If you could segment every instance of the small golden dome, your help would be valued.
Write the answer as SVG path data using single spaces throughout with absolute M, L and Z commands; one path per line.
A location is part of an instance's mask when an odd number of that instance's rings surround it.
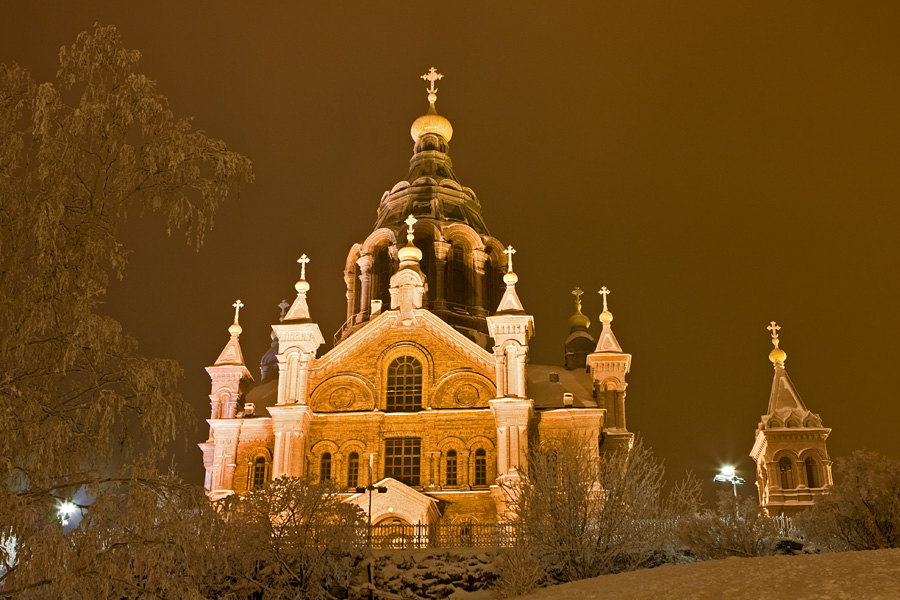
M 410 243 L 398 250 L 398 258 L 401 263 L 411 261 L 419 262 L 422 258 L 422 251 L 410 242 Z
M 786 352 L 776 346 L 769 354 L 769 359 L 772 363 L 776 365 L 785 363 L 786 357 Z
M 588 317 L 579 311 L 574 314 L 568 319 L 568 325 L 570 329 L 574 329 L 576 327 L 582 327 L 586 329 L 590 327 L 590 321 Z
M 310 288 L 309 284 L 306 280 L 302 279 L 295 284 L 295 288 L 298 293 L 303 293 L 307 292 Z
M 503 275 L 503 280 L 506 285 L 515 285 L 518 280 L 518 276 L 514 272 L 510 271 Z
M 442 137 L 449 142 L 452 137 L 453 129 L 449 121 L 444 117 L 436 113 L 433 103 L 431 104 L 428 113 L 416 119 L 412 125 L 410 130 L 411 136 L 414 142 L 418 141 L 421 136 L 427 133 L 434 133 Z
M 235 323 L 230 326 L 228 330 L 231 336 L 239 336 L 242 332 L 242 328 L 239 324 Z
M 613 315 L 610 311 L 606 310 L 605 310 L 600 314 L 599 319 L 602 323 L 611 323 L 613 320 Z

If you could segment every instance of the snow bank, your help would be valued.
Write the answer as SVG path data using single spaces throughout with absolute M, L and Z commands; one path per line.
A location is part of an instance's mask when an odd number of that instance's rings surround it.
M 524 600 L 618 600 L 706 599 L 751 600 L 832 600 L 843 599 L 866 600 L 897 600 L 900 596 L 900 549 L 748 558 L 732 558 L 681 565 L 669 565 L 651 569 L 601 577 L 542 589 L 520 598 Z

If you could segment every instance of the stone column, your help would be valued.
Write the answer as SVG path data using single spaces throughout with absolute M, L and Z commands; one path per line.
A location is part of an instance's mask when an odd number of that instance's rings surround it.
M 349 320 L 355 313 L 358 302 L 354 302 L 355 280 L 355 272 L 351 271 L 344 272 L 344 278 L 347 289 L 346 293 L 347 303 L 347 312 L 346 319 Z
M 472 488 L 471 481 L 472 483 L 472 478 L 469 467 L 469 462 L 470 450 L 463 450 L 459 452 L 458 474 L 461 487 L 468 489 Z
M 436 270 L 435 295 L 433 306 L 435 310 L 442 310 L 446 308 L 445 288 L 446 268 L 446 257 L 451 245 L 448 242 L 434 241 L 435 266 Z
M 368 313 L 371 295 L 370 282 L 370 276 L 369 272 L 374 258 L 369 254 L 360 256 L 357 261 L 360 271 L 360 284 L 359 305 L 356 312 Z
M 485 264 L 488 258 L 488 254 L 482 250 L 478 249 L 473 249 L 474 284 L 474 294 L 475 296 L 473 313 L 478 316 L 485 316 L 489 313 L 484 307 L 484 292 Z
M 283 432 L 275 432 L 274 435 L 275 440 L 273 453 L 272 476 L 273 481 L 283 474 L 283 470 L 282 466 L 283 462 L 283 453 L 284 449 L 283 444 Z

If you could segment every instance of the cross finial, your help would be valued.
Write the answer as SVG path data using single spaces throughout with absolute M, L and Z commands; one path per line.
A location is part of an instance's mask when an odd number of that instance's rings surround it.
M 232 306 L 235 308 L 235 312 L 234 323 L 238 325 L 239 319 L 239 312 L 240 310 L 244 305 L 239 298 Z
M 611 292 L 605 285 L 597 292 L 603 296 L 603 308 L 604 312 L 608 312 L 607 301 L 607 297 Z
M 576 302 L 579 306 L 580 308 L 581 300 L 581 296 L 585 293 L 581 290 L 579 286 L 576 286 L 572 291 L 571 293 L 576 297 Z
M 443 74 L 437 72 L 435 68 L 431 67 L 428 72 L 420 77 L 430 83 L 430 86 L 425 90 L 429 92 L 428 98 L 429 102 L 433 104 L 437 98 L 436 94 L 438 90 L 435 86 L 435 82 L 443 78 Z
M 508 255 L 508 267 L 507 272 L 513 272 L 512 258 L 516 251 L 510 244 L 505 251 L 504 249 L 503 253 Z
M 408 235 L 412 235 L 413 233 L 413 227 L 417 220 L 411 213 L 404 222 L 408 225 L 408 232 L 407 230 Z
M 296 261 L 301 264 L 301 280 L 305 280 L 305 271 L 306 265 L 311 261 L 305 253 Z
M 767 330 L 771 331 L 772 338 L 773 340 L 773 344 L 778 348 L 778 331 L 782 328 L 775 323 L 773 320 L 767 328 Z
M 280 310 L 281 311 L 279 321 L 283 321 L 287 310 L 290 306 L 291 305 L 284 300 L 284 299 L 277 305 Z

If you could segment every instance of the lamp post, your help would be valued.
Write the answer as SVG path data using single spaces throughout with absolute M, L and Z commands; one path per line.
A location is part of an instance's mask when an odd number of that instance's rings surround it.
M 714 477 L 714 482 L 730 483 L 732 484 L 735 497 L 737 496 L 736 489 L 738 485 L 742 485 L 746 482 L 744 479 L 736 476 L 734 467 L 730 466 L 723 466 L 721 472 Z
M 372 494 L 375 490 L 378 493 L 385 493 L 388 491 L 386 486 L 373 486 L 373 468 L 374 456 L 370 454 L 369 467 L 369 484 L 366 486 L 360 486 L 355 488 L 356 493 L 363 493 L 368 492 L 368 515 L 367 538 L 367 546 L 371 549 L 371 541 L 372 535 L 371 531 L 372 523 Z

